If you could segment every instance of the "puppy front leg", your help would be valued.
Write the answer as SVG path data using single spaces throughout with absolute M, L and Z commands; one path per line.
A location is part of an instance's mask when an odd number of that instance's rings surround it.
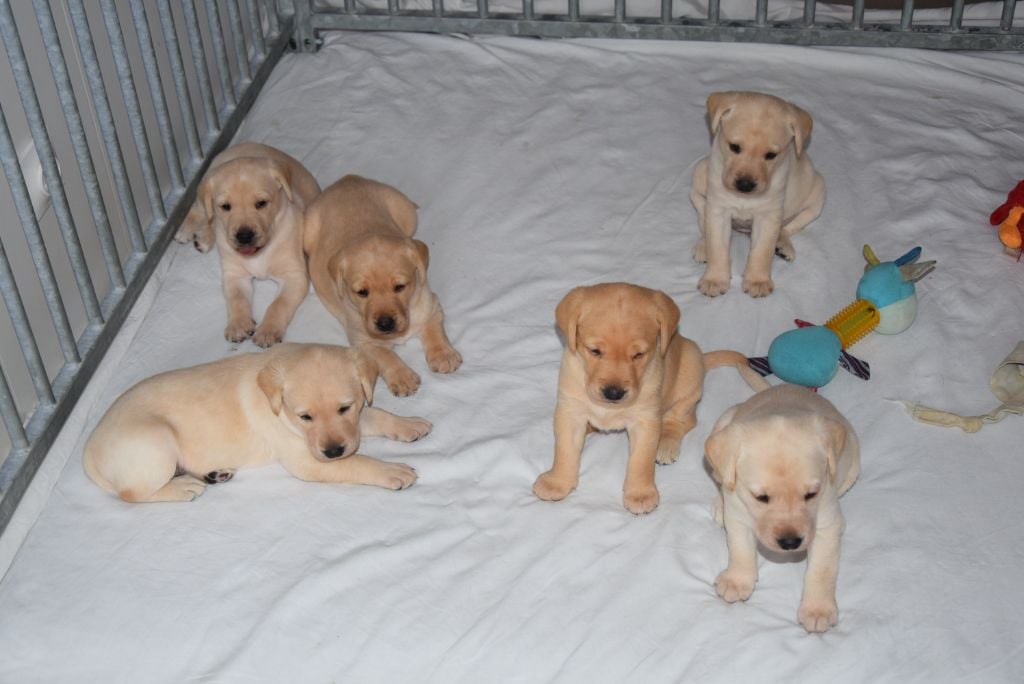
M 703 159 L 698 164 L 694 171 L 690 196 L 691 201 L 697 212 L 699 237 L 692 250 L 693 259 L 699 263 L 706 263 L 707 257 L 705 239 L 705 212 L 707 188 L 707 159 Z
M 308 276 L 303 272 L 292 272 L 285 276 L 278 295 L 268 308 L 262 321 L 253 334 L 253 341 L 257 346 L 265 348 L 282 341 L 286 329 L 297 309 L 307 295 L 309 287 Z
M 408 442 L 414 442 L 429 434 L 432 428 L 432 424 L 424 419 L 416 417 L 400 417 L 378 408 L 366 407 L 360 417 L 360 429 L 363 436 L 374 437 L 380 436 L 397 441 Z
M 771 294 L 773 290 L 773 283 L 771 277 L 771 271 L 772 261 L 781 230 L 781 205 L 777 212 L 773 212 L 770 216 L 755 216 L 751 234 L 751 246 L 746 267 L 743 276 L 742 286 L 744 291 L 752 297 L 762 297 Z
M 799 621 L 808 632 L 824 632 L 838 623 L 838 609 L 835 599 L 835 590 L 838 570 L 839 548 L 844 523 L 840 522 L 818 530 L 809 550 L 802 597 L 798 615 Z
M 729 557 L 729 565 L 715 580 L 715 592 L 727 602 L 745 601 L 750 597 L 757 581 L 757 543 L 754 531 L 748 526 L 737 520 L 737 516 L 728 510 L 729 502 L 725 500 L 723 513 L 726 532 Z
M 332 483 L 343 483 L 372 485 L 394 490 L 404 489 L 412 485 L 417 479 L 416 470 L 404 464 L 385 462 L 358 453 L 329 462 L 318 461 L 306 453 L 291 455 L 280 460 L 284 468 L 293 476 L 304 481 Z
M 549 501 L 557 501 L 563 499 L 577 487 L 581 455 L 588 425 L 586 421 L 560 404 L 556 408 L 554 421 L 555 441 L 555 454 L 552 468 L 539 476 L 533 486 L 533 491 L 538 498 Z
M 402 361 L 400 357 L 390 348 L 372 344 L 364 344 L 360 348 L 370 355 L 376 363 L 380 374 L 384 379 L 390 390 L 395 396 L 407 396 L 416 392 L 421 383 L 420 377 Z
M 661 421 L 656 419 L 639 421 L 627 427 L 630 449 L 626 476 L 623 489 L 624 493 L 623 501 L 626 509 L 635 514 L 645 514 L 654 510 L 661 500 L 655 482 L 655 467 L 657 450 L 661 431 Z
M 452 346 L 445 332 L 443 311 L 435 296 L 435 306 L 423 329 L 421 336 L 425 352 L 425 356 L 429 367 L 433 372 L 448 373 L 454 372 L 462 365 L 462 355 Z
M 707 262 L 705 271 L 698 284 L 699 291 L 706 296 L 718 296 L 728 291 L 731 277 L 731 268 L 729 250 L 729 243 L 731 235 L 731 214 L 707 202 L 704 209 L 703 232 Z
M 229 342 L 240 343 L 253 334 L 256 324 L 252 316 L 251 307 L 252 287 L 251 276 L 247 273 L 236 273 L 225 271 L 223 278 L 223 284 L 228 310 L 228 324 L 225 330 L 225 337 Z

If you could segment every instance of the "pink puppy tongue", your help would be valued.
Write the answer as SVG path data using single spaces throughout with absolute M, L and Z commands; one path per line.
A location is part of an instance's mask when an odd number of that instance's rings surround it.
M 237 250 L 241 255 L 246 256 L 251 256 L 259 251 L 259 247 L 251 246 L 245 246 L 243 247 L 239 247 Z

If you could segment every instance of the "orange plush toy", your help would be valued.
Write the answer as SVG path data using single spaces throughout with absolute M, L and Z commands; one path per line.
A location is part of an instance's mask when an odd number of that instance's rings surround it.
M 995 210 L 990 217 L 990 224 L 999 226 L 999 239 L 1004 244 L 1007 253 L 1021 258 L 1022 246 L 1024 242 L 1024 181 L 1020 181 L 1008 194 L 1007 201 Z

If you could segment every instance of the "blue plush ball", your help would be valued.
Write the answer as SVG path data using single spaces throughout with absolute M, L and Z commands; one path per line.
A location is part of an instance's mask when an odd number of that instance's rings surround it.
M 827 328 L 820 326 L 812 326 L 792 330 L 778 336 L 771 344 L 768 353 L 768 359 L 773 373 L 784 381 L 809 387 L 820 387 L 826 385 L 834 376 L 837 371 L 842 346 L 838 336 Z

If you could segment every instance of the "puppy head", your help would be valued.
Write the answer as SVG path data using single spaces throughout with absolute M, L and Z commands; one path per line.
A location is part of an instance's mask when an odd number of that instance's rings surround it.
M 834 483 L 837 459 L 845 444 L 847 432 L 842 424 L 815 416 L 777 416 L 730 425 L 731 414 L 726 414 L 705 443 L 706 457 L 715 478 L 725 490 L 738 496 L 750 514 L 758 540 L 766 548 L 779 552 L 796 552 L 806 550 L 814 538 L 820 492 L 827 482 Z
M 204 209 L 208 219 L 232 249 L 243 257 L 251 257 L 263 249 L 274 238 L 274 227 L 280 214 L 293 201 L 289 167 L 271 159 L 261 158 L 238 158 L 218 166 L 201 183 L 197 192 L 198 202 Z
M 290 349 L 283 349 L 257 374 L 257 384 L 266 396 L 272 410 L 291 431 L 305 439 L 309 452 L 315 459 L 326 462 L 354 454 L 360 445 L 359 419 L 364 403 L 371 403 L 378 369 L 371 359 L 354 349 L 328 345 L 295 345 Z
M 421 241 L 407 238 L 375 236 L 360 241 L 331 259 L 328 266 L 339 295 L 354 306 L 361 313 L 366 332 L 372 337 L 383 340 L 399 337 L 407 331 L 409 324 L 408 310 L 416 291 L 425 286 L 429 254 L 427 246 Z
M 680 313 L 674 302 L 663 292 L 624 283 L 611 283 L 573 289 L 556 307 L 556 320 L 566 340 L 569 351 L 581 358 L 585 368 L 587 394 L 593 402 L 629 406 L 640 396 L 645 372 L 655 355 L 664 357 L 678 325 Z
M 774 96 L 756 93 L 730 91 L 712 93 L 707 99 L 707 107 L 716 154 L 723 160 L 722 183 L 732 192 L 752 196 L 759 196 L 770 190 L 775 171 L 787 159 L 786 150 L 792 141 L 797 158 L 801 156 L 813 125 L 813 119 L 806 111 Z

